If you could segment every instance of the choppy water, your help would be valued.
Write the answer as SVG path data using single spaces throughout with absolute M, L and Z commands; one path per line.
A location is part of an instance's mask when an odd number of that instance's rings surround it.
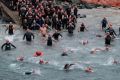
M 5 51 L 0 50 L 0 80 L 120 80 L 120 64 L 116 64 L 118 65 L 112 63 L 114 59 L 120 61 L 120 48 L 119 43 L 120 45 L 120 40 L 116 39 L 112 44 L 113 45 L 109 52 L 98 52 L 94 55 L 90 54 L 90 50 L 93 48 L 98 47 L 103 47 L 104 45 L 104 38 L 96 38 L 96 33 L 99 34 L 104 35 L 104 33 L 100 31 L 99 26 L 100 28 L 100 21 L 103 17 L 105 15 L 110 14 L 114 12 L 120 12 L 116 10 L 107 9 L 109 10 L 103 10 L 104 12 L 95 13 L 98 11 L 96 10 L 90 10 L 92 11 L 86 10 L 80 10 L 81 13 L 84 13 L 88 15 L 86 19 L 78 19 L 78 23 L 77 26 L 79 26 L 80 22 L 86 22 L 86 26 L 87 26 L 89 31 L 84 33 L 78 33 L 76 29 L 74 36 L 68 36 L 67 32 L 62 32 L 63 38 L 58 42 L 54 42 L 54 43 L 53 47 L 48 47 L 46 46 L 46 42 L 42 40 L 42 39 L 39 35 L 39 33 L 35 32 L 35 39 L 32 43 L 31 45 L 27 45 L 22 39 L 24 33 L 22 30 L 16 29 L 14 37 L 12 43 L 18 48 L 11 51 L 3 52 Z M 108 19 L 115 24 L 112 25 L 116 27 L 114 27 L 116 32 L 118 31 L 116 25 L 118 25 L 120 20 L 120 15 L 113 14 L 115 15 L 111 16 L 108 16 Z M 1 22 L 0 29 L 0 44 L 2 45 L 5 41 L 5 37 L 8 36 L 5 32 L 6 28 L 2 26 Z M 63 70 L 63 65 L 67 63 L 75 63 L 75 64 L 68 73 Z M 70 53 L 69 56 L 63 57 L 61 57 L 61 54 L 65 48 L 74 50 L 73 51 L 73 53 Z M 44 52 L 44 56 L 35 58 L 33 56 L 34 52 L 38 50 L 40 50 Z M 87 73 L 83 70 L 88 66 L 92 66 L 94 71 L 93 73 Z M 49 64 L 42 65 L 38 64 L 39 59 L 44 59 L 45 61 L 49 61 Z M 84 46 L 80 44 L 80 40 L 87 40 L 85 39 L 89 40 L 89 44 Z M 17 62 L 16 59 L 19 56 L 24 56 L 25 58 L 24 62 Z M 24 75 L 24 72 L 28 71 L 32 71 L 34 69 L 36 72 L 36 74 L 28 75 Z

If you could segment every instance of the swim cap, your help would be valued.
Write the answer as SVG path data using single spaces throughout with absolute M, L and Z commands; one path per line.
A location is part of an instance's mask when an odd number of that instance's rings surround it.
M 36 51 L 33 56 L 35 57 L 42 56 L 43 56 L 43 52 L 39 51 Z

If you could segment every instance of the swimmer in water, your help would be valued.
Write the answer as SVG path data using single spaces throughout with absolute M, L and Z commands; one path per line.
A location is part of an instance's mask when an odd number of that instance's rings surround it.
M 51 35 L 48 35 L 47 44 L 47 46 L 52 46 L 52 39 Z
M 31 29 L 27 29 L 27 30 L 23 37 L 23 41 L 26 37 L 26 41 L 29 42 L 33 41 L 32 40 L 32 36 L 34 40 L 34 34 L 29 30 Z
M 83 45 L 84 45 L 88 44 L 88 40 L 82 40 L 79 42 Z
M 119 62 L 118 61 L 114 59 L 113 62 L 113 64 L 118 64 Z
M 56 30 L 54 34 L 52 36 L 54 39 L 58 41 L 59 40 L 59 36 L 63 37 L 62 36 L 62 35 Z
M 93 48 L 90 53 L 93 54 L 94 54 L 98 51 L 109 51 L 109 47 L 104 47 L 106 48 Z
M 74 26 L 72 23 L 69 23 L 68 28 L 67 26 L 68 32 L 69 34 L 73 34 Z
M 90 66 L 86 68 L 85 71 L 85 72 L 89 73 L 93 72 L 93 70 Z
M 9 35 L 13 35 L 14 33 L 14 27 L 12 23 L 11 21 L 7 29 L 6 28 L 6 32 L 7 30 Z
M 23 61 L 25 59 L 23 58 L 25 57 L 21 56 L 17 58 L 17 61 Z
M 5 50 L 4 48 L 5 51 L 11 50 L 11 47 L 16 48 L 14 45 L 7 40 L 6 39 L 6 43 L 4 43 L 1 47 L 2 51 L 5 46 Z
M 75 65 L 73 64 L 65 64 L 64 66 L 64 70 L 68 71 L 72 65 Z
M 106 47 L 111 45 L 111 42 L 112 38 L 109 32 L 107 32 L 105 38 L 105 45 Z
M 35 70 L 31 70 L 33 71 L 28 71 L 23 74 L 27 75 L 30 75 L 35 74 Z
M 45 24 L 43 24 L 41 28 L 40 26 L 40 32 L 43 37 L 46 37 L 48 33 L 47 30 L 47 25 Z
M 48 64 L 48 61 L 45 61 L 41 59 L 39 62 L 39 64 Z
M 64 50 L 62 54 L 60 55 L 63 56 L 68 56 L 67 51 L 68 50 Z
M 85 30 L 88 31 L 85 26 L 83 22 L 78 30 L 78 32 L 84 32 Z

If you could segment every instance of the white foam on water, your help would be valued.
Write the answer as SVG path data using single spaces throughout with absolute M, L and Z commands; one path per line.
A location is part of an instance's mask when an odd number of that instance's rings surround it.
M 58 62 L 56 61 L 50 61 L 49 64 L 55 66 L 60 66 Z
M 20 66 L 15 63 L 13 63 L 9 65 L 10 68 L 16 70 L 16 69 L 20 69 Z
M 114 58 L 113 57 L 109 57 L 107 61 L 108 62 L 106 62 L 102 65 L 113 65 Z
M 37 75 L 41 75 L 42 74 L 40 69 L 32 69 L 34 70 L 34 74 Z
M 70 69 L 79 69 L 84 70 L 84 66 L 77 63 L 76 64 L 70 67 Z

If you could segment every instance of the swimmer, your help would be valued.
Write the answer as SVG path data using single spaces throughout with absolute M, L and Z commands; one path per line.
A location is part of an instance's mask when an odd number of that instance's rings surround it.
M 88 40 L 82 40 L 79 42 L 83 45 L 84 45 L 88 44 Z
M 93 70 L 90 66 L 86 68 L 85 71 L 85 72 L 89 73 L 93 72 Z
M 105 38 L 105 46 L 110 46 L 111 44 L 112 37 L 111 36 L 109 32 L 107 32 Z
M 67 26 L 68 32 L 68 33 L 73 34 L 74 26 L 72 23 L 69 23 L 68 28 Z
M 106 17 L 105 16 L 101 22 L 102 26 L 102 30 L 103 30 L 107 27 L 108 23 L 108 21 Z
M 41 51 L 36 51 L 33 56 L 36 57 L 43 56 L 45 54 Z
M 52 38 L 49 34 L 48 36 L 47 42 L 47 46 L 52 46 Z
M 14 27 L 12 23 L 11 21 L 7 29 L 6 28 L 6 32 L 7 30 L 9 35 L 13 35 L 14 33 Z
M 5 51 L 11 50 L 11 47 L 16 48 L 14 45 L 7 40 L 6 39 L 6 43 L 4 43 L 1 47 L 2 51 L 5 46 Z
M 27 75 L 30 75 L 35 74 L 35 70 L 31 70 L 33 71 L 28 71 L 23 74 Z
M 68 50 L 64 50 L 62 54 L 60 55 L 63 56 L 68 56 L 67 51 Z
M 113 64 L 118 64 L 119 62 L 118 61 L 114 59 L 113 62 Z
M 62 36 L 62 35 L 56 30 L 54 34 L 52 36 L 54 39 L 58 41 L 59 40 L 59 36 L 63 37 Z
M 39 64 L 48 64 L 48 61 L 45 61 L 41 59 L 39 62 Z
M 23 61 L 25 59 L 23 58 L 25 57 L 21 56 L 17 58 L 17 61 Z
M 109 51 L 109 47 L 104 47 L 106 48 L 93 48 L 90 53 L 93 54 L 94 54 L 98 51 Z
M 40 32 L 43 37 L 46 37 L 48 32 L 47 31 L 47 27 L 44 23 L 41 28 L 40 26 Z
M 65 64 L 64 66 L 64 70 L 68 71 L 72 65 L 75 65 L 73 64 Z
M 23 41 L 26 37 L 26 41 L 29 42 L 33 41 L 32 40 L 32 36 L 34 40 L 34 35 L 28 28 L 27 30 L 23 37 Z
M 78 32 L 84 32 L 85 30 L 88 31 L 85 26 L 84 23 L 82 23 L 78 30 Z

